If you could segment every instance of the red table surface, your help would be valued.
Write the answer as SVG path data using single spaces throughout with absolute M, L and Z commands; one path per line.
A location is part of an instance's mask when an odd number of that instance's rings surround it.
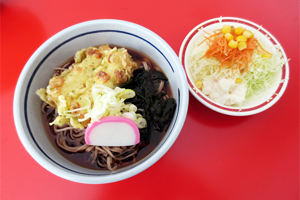
M 103 1 L 87 0 L 83 1 L 17 0 L 1 0 L 1 199 L 144 199 L 219 199 L 224 200 L 264 199 L 299 200 L 299 0 L 268 0 L 236 1 L 232 0 L 220 1 L 216 0 L 202 1 L 185 0 L 119 1 Z M 51 36 L 65 28 L 84 21 L 96 19 L 120 19 L 134 22 L 152 30 L 164 39 L 178 55 L 181 43 L 191 29 L 202 22 L 220 16 L 226 16 L 243 18 L 261 25 L 274 35 L 283 47 L 290 61 L 290 78 L 286 91 L 279 101 L 269 109 L 259 114 L 245 117 L 234 117 L 220 114 L 202 105 L 190 94 L 189 108 L 185 123 L 179 137 L 169 151 L 155 164 L 143 172 L 126 180 L 114 183 L 93 185 L 81 184 L 65 180 L 54 175 L 43 168 L 28 154 L 18 138 L 13 119 L 13 97 L 16 84 L 24 65 L 36 49 Z

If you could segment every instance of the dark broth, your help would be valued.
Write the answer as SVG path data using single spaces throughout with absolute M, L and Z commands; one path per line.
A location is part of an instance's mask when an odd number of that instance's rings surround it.
M 54 131 L 52 126 L 49 126 L 49 122 L 53 121 L 55 119 L 47 119 L 48 114 L 43 114 L 43 121 L 46 132 L 49 139 L 56 150 L 63 156 L 70 161 L 78 165 L 89 169 L 102 170 L 107 170 L 107 168 L 99 167 L 96 161 L 92 165 L 90 157 L 92 152 L 80 152 L 74 153 L 68 152 L 64 150 L 57 146 L 56 141 L 57 136 Z M 157 145 L 158 145 L 165 135 L 167 129 L 158 134 L 151 134 L 150 143 L 146 145 L 139 146 L 138 152 L 135 156 L 135 158 L 131 157 L 127 159 L 120 164 L 118 164 L 118 169 L 129 165 L 142 159 L 154 150 Z M 134 60 L 142 60 L 146 58 L 150 61 L 152 66 L 151 70 L 159 69 L 163 72 L 156 62 L 153 59 L 141 52 L 132 48 L 125 47 Z M 172 92 L 170 87 L 169 82 L 165 82 L 163 90 L 167 93 L 170 98 L 172 98 Z M 110 45 L 110 47 L 116 47 L 120 48 L 121 46 L 114 45 Z M 72 58 L 67 61 L 70 62 Z

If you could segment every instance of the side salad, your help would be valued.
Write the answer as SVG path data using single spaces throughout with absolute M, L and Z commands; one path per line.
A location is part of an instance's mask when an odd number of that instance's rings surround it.
M 260 98 L 273 86 L 280 83 L 279 78 L 281 69 L 286 62 L 278 46 L 266 47 L 256 38 L 254 33 L 241 27 L 236 27 L 225 25 L 221 29 L 216 30 L 211 34 L 204 31 L 207 36 L 196 42 L 192 49 L 192 53 L 189 59 L 190 65 L 189 70 L 196 87 L 200 90 L 212 100 L 220 104 L 230 106 L 242 106 L 243 103 Z

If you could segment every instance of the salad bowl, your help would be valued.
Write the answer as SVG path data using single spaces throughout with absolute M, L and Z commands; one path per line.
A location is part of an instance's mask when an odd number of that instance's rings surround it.
M 278 101 L 283 94 L 288 84 L 289 70 L 288 59 L 282 47 L 273 35 L 261 26 L 244 19 L 232 17 L 221 17 L 208 20 L 198 25 L 191 30 L 184 39 L 180 49 L 179 56 L 181 63 L 183 66 L 187 77 L 189 90 L 194 97 L 203 104 L 213 110 L 220 113 L 233 116 L 246 116 L 256 114 L 268 109 Z M 229 105 L 224 105 L 212 100 L 199 89 L 196 85 L 196 79 L 195 81 L 191 69 L 192 64 L 191 57 L 195 52 L 196 47 L 202 41 L 217 30 L 221 30 L 224 25 L 228 25 L 232 27 L 242 27 L 246 30 L 250 30 L 258 41 L 270 49 L 271 53 L 276 52 L 280 54 L 280 62 L 283 62 L 278 69 L 276 77 L 274 76 L 275 84 L 269 87 L 259 95 L 246 101 L 241 104 Z

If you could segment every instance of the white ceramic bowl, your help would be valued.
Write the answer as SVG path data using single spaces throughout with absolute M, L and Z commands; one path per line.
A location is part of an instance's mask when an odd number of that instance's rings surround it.
M 276 103 L 283 94 L 286 88 L 288 83 L 289 73 L 289 66 L 287 62 L 282 68 L 278 76 L 278 82 L 281 82 L 268 90 L 263 96 L 258 99 L 253 100 L 245 103 L 241 106 L 225 106 L 211 100 L 196 87 L 189 69 L 191 65 L 189 58 L 192 52 L 193 46 L 197 41 L 202 40 L 203 36 L 207 36 L 206 32 L 211 33 L 215 30 L 220 29 L 225 25 L 230 25 L 236 27 L 240 26 L 245 28 L 253 32 L 258 40 L 268 47 L 272 47 L 271 50 L 275 50 L 274 45 L 278 45 L 281 52 L 285 60 L 287 60 L 286 54 L 281 46 L 274 36 L 262 27 L 250 21 L 238 18 L 230 17 L 221 17 L 219 18 L 215 18 L 204 22 L 198 25 L 190 31 L 184 40 L 181 46 L 179 56 L 181 62 L 185 70 L 187 76 L 189 89 L 192 94 L 202 103 L 213 110 L 227 115 L 238 116 L 244 116 L 256 114 L 261 112 L 269 108 Z
M 16 128 L 20 139 L 22 143 L 31 156 L 41 165 L 52 173 L 65 179 L 77 182 L 94 184 L 114 182 L 128 178 L 137 174 L 148 168 L 161 158 L 169 149 L 175 141 L 181 130 L 186 117 L 188 106 L 188 91 L 187 82 L 183 68 L 177 56 L 170 46 L 161 38 L 153 32 L 137 24 L 119 20 L 95 20 L 81 23 L 70 27 L 56 34 L 39 47 L 26 64 L 20 76 L 16 87 L 14 99 L 14 116 Z M 57 152 L 48 139 L 43 126 L 41 114 L 41 100 L 35 93 L 36 90 L 47 85 L 49 80 L 54 72 L 54 68 L 62 64 L 79 50 L 91 46 L 101 45 L 102 44 L 113 44 L 133 48 L 145 53 L 156 61 L 161 67 L 167 76 L 169 80 L 177 106 L 174 117 L 164 138 L 159 144 L 151 153 L 141 160 L 129 166 L 112 172 L 87 169 L 74 164 L 64 158 L 61 154 Z

